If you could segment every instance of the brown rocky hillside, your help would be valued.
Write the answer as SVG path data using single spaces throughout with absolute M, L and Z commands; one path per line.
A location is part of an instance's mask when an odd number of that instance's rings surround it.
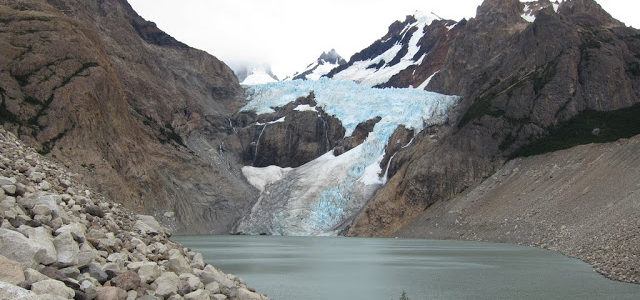
M 541 0 L 548 5 L 537 12 L 537 17 L 532 24 L 521 18 L 525 5 L 517 0 L 487 0 L 478 8 L 476 17 L 468 21 L 452 43 L 441 71 L 433 79 L 426 89 L 443 93 L 462 96 L 462 101 L 453 114 L 448 125 L 426 129 L 417 137 L 412 146 L 402 150 L 393 159 L 389 170 L 390 180 L 364 208 L 350 229 L 350 235 L 388 235 L 405 225 L 434 203 L 451 199 L 496 171 L 508 160 L 526 150 L 530 155 L 595 141 L 609 141 L 637 134 L 637 105 L 640 101 L 640 31 L 629 27 L 614 19 L 593 0 L 575 0 L 562 2 L 556 13 L 547 0 Z M 556 141 L 558 147 L 550 148 L 551 143 L 541 143 L 533 152 L 525 147 L 546 138 Z M 592 132 L 600 136 L 593 139 Z
M 0 123 L 40 152 L 63 163 L 73 171 L 83 175 L 84 180 L 127 207 L 153 215 L 176 226 L 179 232 L 228 232 L 239 215 L 255 197 L 237 170 L 235 159 L 224 152 L 218 141 L 229 129 L 227 117 L 241 106 L 241 89 L 232 71 L 215 57 L 180 43 L 137 15 L 125 0 L 93 1 L 65 0 L 31 0 L 23 1 L 1 0 L 0 9 Z M 164 213 L 176 211 L 174 216 Z

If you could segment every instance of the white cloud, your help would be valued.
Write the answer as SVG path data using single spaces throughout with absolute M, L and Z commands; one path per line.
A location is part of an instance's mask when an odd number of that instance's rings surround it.
M 302 69 L 323 51 L 334 48 L 346 59 L 386 33 L 388 26 L 395 20 L 401 19 L 417 10 L 437 13 L 440 17 L 458 20 L 464 17 L 472 17 L 481 0 L 346 0 L 182 0 L 129 0 L 136 11 L 145 18 L 157 23 L 159 27 L 179 40 L 216 56 L 232 66 L 248 61 L 269 63 L 279 77 Z M 613 15 L 629 25 L 640 27 L 640 21 L 635 16 L 639 5 L 630 0 L 600 0 L 601 5 Z

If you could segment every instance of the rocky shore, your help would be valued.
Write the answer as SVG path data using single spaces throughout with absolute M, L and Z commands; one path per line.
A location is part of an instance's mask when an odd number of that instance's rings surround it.
M 227 299 L 250 300 L 269 299 L 249 288 L 243 280 L 233 275 L 227 274 L 204 262 L 202 254 L 194 252 L 170 240 L 170 232 L 159 224 L 152 216 L 138 215 L 93 193 L 77 181 L 77 176 L 36 153 L 33 149 L 26 147 L 12 134 L 0 128 L 0 299 L 85 299 L 114 300 L 151 299 L 222 300 Z
M 531 157 L 511 160 L 502 168 L 479 184 L 471 187 L 459 196 L 449 200 L 435 203 L 408 225 L 390 235 L 411 238 L 454 239 L 519 244 L 553 250 L 584 261 L 593 266 L 594 270 L 613 280 L 640 284 L 640 156 L 640 135 L 605 144 L 591 144 Z

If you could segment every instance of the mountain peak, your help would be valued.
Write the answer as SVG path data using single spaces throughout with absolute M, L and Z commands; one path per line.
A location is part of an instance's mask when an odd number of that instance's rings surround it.
M 305 80 L 309 79 L 312 80 L 316 80 L 324 76 L 328 73 L 335 68 L 347 63 L 347 61 L 340 56 L 334 48 L 327 52 L 326 51 L 321 54 L 316 61 L 308 65 L 304 71 L 295 73 L 291 78 L 293 81 L 298 79 Z
M 337 52 L 335 49 L 332 49 L 328 52 L 324 52 L 319 56 L 318 61 L 319 64 L 323 64 L 323 62 L 341 65 L 346 63 L 346 60 L 341 57 Z

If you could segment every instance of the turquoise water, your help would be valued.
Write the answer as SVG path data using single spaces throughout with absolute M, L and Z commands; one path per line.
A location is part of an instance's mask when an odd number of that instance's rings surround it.
M 205 260 L 226 272 L 235 274 L 245 279 L 250 286 L 274 299 L 283 300 L 383 300 L 398 299 L 404 290 L 411 300 L 438 299 L 640 299 L 640 285 L 626 284 L 609 280 L 594 272 L 590 266 L 578 260 L 569 258 L 554 252 L 533 248 L 502 244 L 450 241 L 324 237 L 222 236 L 180 236 L 173 239 L 204 254 Z

